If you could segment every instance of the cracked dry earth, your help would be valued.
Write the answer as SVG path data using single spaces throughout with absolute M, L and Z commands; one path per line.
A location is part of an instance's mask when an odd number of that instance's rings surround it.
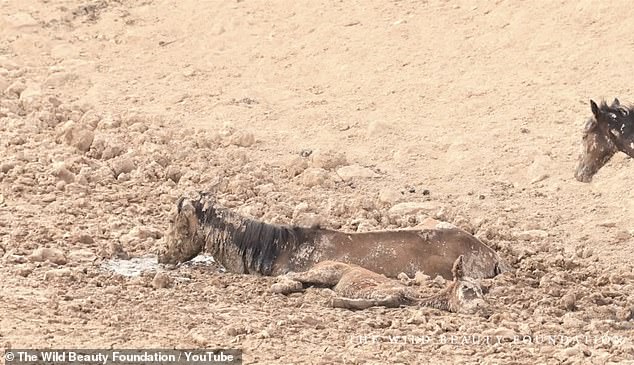
M 257 1 L 77 1 L 3 0 L 0 9 L 0 347 L 116 347 L 234 347 L 244 350 L 244 363 L 282 364 L 389 363 L 585 364 L 632 363 L 634 356 L 633 190 L 634 164 L 619 154 L 586 185 L 573 180 L 583 119 L 590 115 L 588 98 L 634 99 L 628 75 L 634 66 L 634 50 L 628 40 L 634 28 L 634 15 L 626 11 L 615 18 L 613 9 L 630 9 L 628 2 L 529 3 L 517 1 L 272 2 Z M 184 265 L 171 271 L 151 265 L 139 275 L 126 276 L 108 269 L 108 264 L 150 259 L 159 249 L 176 200 L 182 193 L 213 188 L 223 204 L 251 217 L 274 223 L 313 224 L 350 231 L 415 227 L 432 216 L 471 231 L 513 264 L 516 272 L 483 281 L 494 313 L 488 318 L 448 313 L 426 308 L 347 310 L 328 308 L 329 290 L 313 289 L 286 297 L 269 292 L 276 279 L 229 274 L 211 264 Z M 417 283 L 439 291 L 443 282 L 431 278 Z

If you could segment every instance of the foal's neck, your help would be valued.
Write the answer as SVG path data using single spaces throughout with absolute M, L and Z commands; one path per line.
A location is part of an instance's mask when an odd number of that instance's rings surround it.
M 629 135 L 624 136 L 616 137 L 616 142 L 615 142 L 618 149 L 620 151 L 626 154 L 630 157 L 634 158 L 634 133 Z

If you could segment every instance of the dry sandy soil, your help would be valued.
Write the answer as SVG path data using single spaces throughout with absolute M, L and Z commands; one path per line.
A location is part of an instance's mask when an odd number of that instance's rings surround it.
M 573 178 L 583 121 L 590 115 L 589 98 L 634 100 L 631 72 L 634 68 L 634 13 L 629 2 L 467 1 L 260 1 L 132 0 L 110 1 L 0 0 L 0 348 L 39 347 L 232 347 L 244 349 L 244 363 L 419 363 L 631 363 L 634 356 L 633 188 L 634 163 L 619 154 L 587 185 Z M 356 312 L 326 307 L 329 292 L 316 289 L 286 297 L 268 292 L 275 279 L 225 274 L 211 266 L 188 266 L 164 272 L 165 283 L 153 280 L 154 271 L 130 278 L 103 269 L 106 260 L 156 254 L 176 200 L 184 192 L 214 188 L 224 203 L 246 215 L 274 223 L 306 223 L 319 220 L 323 225 L 351 231 L 415 226 L 430 215 L 472 231 L 508 259 L 517 271 L 488 281 L 494 314 L 487 318 L 450 314 L 426 308 L 374 309 Z M 415 209 L 402 209 L 401 202 L 418 202 Z M 476 335 L 496 342 L 477 344 Z M 452 335 L 460 344 L 442 343 Z M 364 342 L 359 336 L 379 336 Z M 415 343 L 427 335 L 430 343 Z

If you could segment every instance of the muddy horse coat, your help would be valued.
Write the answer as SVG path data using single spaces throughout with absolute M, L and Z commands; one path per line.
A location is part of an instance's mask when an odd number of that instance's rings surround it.
M 472 235 L 458 228 L 397 230 L 356 233 L 348 233 L 315 227 L 306 227 L 275 225 L 246 218 L 218 205 L 210 195 L 202 193 L 195 199 L 183 198 L 179 199 L 174 217 L 165 236 L 166 246 L 159 254 L 159 262 L 174 264 L 190 260 L 204 250 L 210 254 L 230 272 L 276 276 L 290 272 L 306 271 L 319 262 L 329 260 L 358 265 L 374 272 L 394 278 L 401 272 L 413 277 L 418 270 L 432 276 L 440 275 L 449 280 L 453 279 L 452 266 L 457 258 L 463 254 L 465 275 L 475 279 L 492 277 L 502 272 L 510 270 L 510 266 L 501 259 L 496 252 Z

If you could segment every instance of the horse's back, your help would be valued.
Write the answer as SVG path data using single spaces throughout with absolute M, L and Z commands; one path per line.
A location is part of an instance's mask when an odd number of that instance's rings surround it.
M 389 277 L 396 277 L 402 272 L 412 277 L 418 270 L 433 277 L 439 275 L 448 279 L 452 278 L 451 268 L 454 262 L 460 255 L 464 255 L 465 263 L 468 273 L 475 277 L 490 277 L 495 275 L 495 265 L 498 257 L 495 252 L 472 235 L 458 228 L 444 229 L 402 230 L 368 232 L 348 234 L 339 232 L 331 232 L 320 251 L 322 259 L 335 260 L 355 264 L 375 272 L 383 274 Z

